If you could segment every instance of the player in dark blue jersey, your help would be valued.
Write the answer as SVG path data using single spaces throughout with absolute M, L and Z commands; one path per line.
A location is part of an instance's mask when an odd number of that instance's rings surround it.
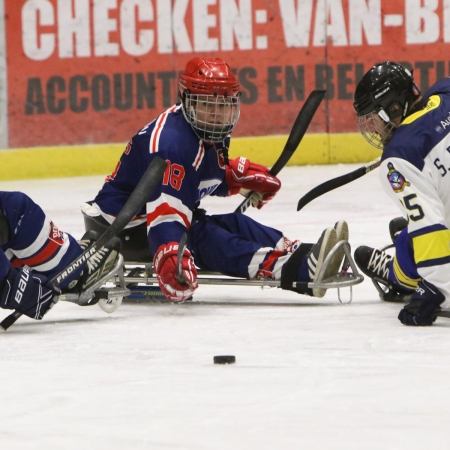
M 387 300 L 406 298 L 411 300 L 400 312 L 399 319 L 404 325 L 427 326 L 433 323 L 441 306 L 449 307 L 450 303 L 450 104 L 450 78 L 442 79 L 429 88 L 422 96 L 413 79 L 412 73 L 402 65 L 387 61 L 372 67 L 364 76 L 357 86 L 354 104 L 360 129 L 363 135 L 372 145 L 383 150 L 380 168 L 380 177 L 382 186 L 402 212 L 403 218 L 394 219 L 390 226 L 396 249 L 394 258 L 383 251 L 364 246 L 355 250 L 355 261 L 366 274 L 389 288 L 385 293 L 379 288 L 383 298 Z
M 79 292 L 88 287 L 88 280 L 93 274 L 101 269 L 102 262 L 114 251 L 113 257 L 117 257 L 117 251 L 110 248 L 100 250 L 101 254 L 95 261 L 94 256 L 89 260 L 89 268 L 76 270 L 61 283 L 60 289 L 55 287 L 50 280 L 69 265 L 72 261 L 82 253 L 82 246 L 86 246 L 91 242 L 88 236 L 92 237 L 92 233 L 87 233 L 84 240 L 79 243 L 70 235 L 58 229 L 38 205 L 22 192 L 0 192 L 0 307 L 6 309 L 13 309 L 35 319 L 41 319 L 58 300 L 58 296 L 61 292 Z
M 95 227 L 101 223 L 111 223 L 118 214 L 152 160 L 157 155 L 167 161 L 168 166 L 161 185 L 149 198 L 145 207 L 128 226 L 131 244 L 125 240 L 123 249 L 125 260 L 153 260 L 161 289 L 169 300 L 182 301 L 190 298 L 197 287 L 197 268 L 219 272 L 226 275 L 248 278 L 266 277 L 279 280 L 284 276 L 299 281 L 312 281 L 328 253 L 337 241 L 349 238 L 346 222 L 340 222 L 336 227 L 325 230 L 318 245 L 311 252 L 312 244 L 303 244 L 287 239 L 282 232 L 263 225 L 242 214 L 207 215 L 199 206 L 201 199 L 207 195 L 227 196 L 254 190 L 252 202 L 259 209 L 272 198 L 281 187 L 280 179 L 271 175 L 267 167 L 253 163 L 243 156 L 229 161 L 228 154 L 231 134 L 238 120 L 240 111 L 240 85 L 228 65 L 221 59 L 196 57 L 188 62 L 179 82 L 179 101 L 143 128 L 130 140 L 113 174 L 109 176 L 93 201 L 82 205 L 87 228 Z M 177 251 L 180 238 L 188 231 L 188 244 L 183 256 L 182 271 L 189 284 L 182 284 L 177 278 Z M 328 276 L 336 274 L 343 256 L 340 252 L 329 266 Z M 321 297 L 325 294 L 326 289 L 305 289 L 304 293 Z M 295 249 L 299 252 L 289 265 L 285 265 Z M 141 232 L 134 232 L 135 226 Z

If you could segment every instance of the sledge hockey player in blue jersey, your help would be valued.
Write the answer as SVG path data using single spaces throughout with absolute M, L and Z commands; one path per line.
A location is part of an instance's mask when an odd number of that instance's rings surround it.
M 89 246 L 96 237 L 94 232 L 87 232 L 79 243 L 70 235 L 58 229 L 38 205 L 22 192 L 8 192 L 0 191 L 0 308 L 13 309 L 34 319 L 41 319 L 58 300 L 61 292 L 81 292 L 89 287 L 94 279 L 100 278 L 103 265 L 112 258 L 117 258 L 121 240 L 115 240 L 101 249 L 89 259 L 87 267 L 76 270 L 57 288 L 52 283 L 50 279 L 62 271 Z
M 222 59 L 195 57 L 187 63 L 179 81 L 179 103 L 174 105 L 139 131 L 129 142 L 114 172 L 107 179 L 94 200 L 82 205 L 86 228 L 101 230 L 114 220 L 155 155 L 159 155 L 169 164 L 162 183 L 149 198 L 146 206 L 122 234 L 123 242 L 122 251 L 126 261 L 153 261 L 161 290 L 171 301 L 184 301 L 191 298 L 197 286 L 197 268 L 250 279 L 265 277 L 278 280 L 290 290 L 293 281 L 313 282 L 325 258 L 338 240 L 348 240 L 348 227 L 344 221 L 337 222 L 336 227 L 325 230 L 316 246 L 289 240 L 282 232 L 263 225 L 240 213 L 209 215 L 198 206 L 205 195 L 226 196 L 253 191 L 252 205 L 260 208 L 273 198 L 281 186 L 280 180 L 270 174 L 267 167 L 253 163 L 243 157 L 229 160 L 230 135 L 238 121 L 240 110 L 240 86 L 229 66 Z M 187 231 L 187 246 L 182 257 L 182 272 L 188 283 L 180 282 L 177 276 L 177 251 L 180 240 Z M 338 251 L 327 268 L 326 277 L 337 275 L 344 253 Z M 310 289 L 306 287 L 300 293 L 322 297 L 327 289 Z
M 400 311 L 399 319 L 404 325 L 421 326 L 432 325 L 441 307 L 450 306 L 450 89 L 450 78 L 442 79 L 429 88 L 422 96 L 413 79 L 412 73 L 402 65 L 389 61 L 374 65 L 360 81 L 355 91 L 354 102 L 359 129 L 369 143 L 383 150 L 380 169 L 380 177 L 383 188 L 401 210 L 403 217 L 394 219 L 389 226 L 395 246 L 395 257 L 391 256 L 385 252 L 365 246 L 359 247 L 355 252 L 355 261 L 364 273 L 374 279 L 383 299 L 392 301 L 409 299 L 409 303 Z

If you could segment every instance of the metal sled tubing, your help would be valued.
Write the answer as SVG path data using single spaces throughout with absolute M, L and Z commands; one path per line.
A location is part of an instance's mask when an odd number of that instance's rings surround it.
M 362 282 L 364 278 L 359 272 L 352 258 L 349 243 L 346 241 L 339 241 L 333 248 L 327 256 L 321 269 L 316 283 L 311 282 L 307 283 L 309 288 L 338 288 L 351 287 Z M 280 287 L 280 280 L 256 279 L 235 278 L 222 275 L 216 272 L 199 271 L 197 281 L 199 285 L 247 286 L 268 287 Z M 158 284 L 158 280 L 153 274 L 151 264 L 145 264 L 137 262 L 126 263 L 125 270 L 131 271 L 130 266 L 137 268 L 142 267 L 141 271 L 142 275 L 136 276 L 124 274 L 125 284 Z M 344 261 L 352 269 L 352 273 L 348 274 L 343 271 L 336 276 L 324 280 L 323 278 L 327 267 L 334 255 L 342 246 L 346 257 Z M 296 287 L 297 282 L 293 282 L 293 287 Z

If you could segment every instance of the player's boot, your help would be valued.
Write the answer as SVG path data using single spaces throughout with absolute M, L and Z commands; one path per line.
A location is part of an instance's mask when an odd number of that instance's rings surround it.
M 95 252 L 87 261 L 86 266 L 76 285 L 70 289 L 70 292 L 78 292 L 81 294 L 102 284 L 110 279 L 113 274 L 113 269 L 118 259 L 121 243 L 120 238 L 113 238 L 104 246 Z M 92 230 L 86 232 L 80 241 L 78 242 L 83 251 L 92 245 L 98 238 L 100 234 Z M 98 298 L 94 297 L 82 304 L 87 305 L 92 305 L 98 302 Z
M 322 234 L 317 243 L 313 245 L 308 256 L 308 271 L 310 279 L 313 283 L 317 282 L 319 274 L 326 258 L 338 241 L 336 230 L 335 228 L 327 228 Z M 333 257 L 326 268 L 322 279 L 324 280 L 338 274 L 344 253 L 340 254 L 339 249 Z M 326 288 L 313 288 L 312 291 L 314 297 L 322 298 L 326 292 Z
M 337 238 L 337 242 L 342 241 L 348 241 L 349 239 L 349 231 L 347 222 L 345 220 L 341 220 L 337 222 L 336 222 L 334 226 L 336 233 Z
M 327 257 L 339 241 L 347 241 L 348 237 L 348 224 L 344 221 L 340 221 L 336 223 L 334 228 L 328 228 L 322 232 L 321 236 L 316 244 L 301 244 L 284 265 L 282 269 L 282 273 L 280 283 L 281 288 L 316 297 L 321 298 L 325 295 L 327 288 L 314 287 L 311 289 L 307 287 L 308 283 L 314 284 L 318 282 L 321 271 Z M 324 270 L 321 280 L 324 281 L 338 275 L 345 253 L 340 247 L 333 254 Z
M 393 257 L 384 251 L 366 246 L 359 246 L 354 253 L 354 258 L 355 262 L 362 272 L 372 280 L 380 295 L 380 298 L 386 301 L 395 302 L 404 302 L 409 300 L 410 293 L 396 286 L 389 277 L 390 265 Z
M 349 231 L 347 222 L 345 220 L 341 220 L 337 222 L 336 222 L 334 226 L 334 228 L 336 231 L 337 238 L 337 242 L 343 241 L 348 242 L 349 238 Z M 336 251 L 336 257 L 334 258 L 339 259 L 341 265 L 344 259 L 345 253 L 344 249 L 345 248 L 341 247 Z
M 389 274 L 390 264 L 393 258 L 392 256 L 385 252 L 377 249 L 366 246 L 359 246 L 354 253 L 354 258 L 356 263 L 363 273 L 372 279 L 374 279 L 387 287 L 389 284 Z

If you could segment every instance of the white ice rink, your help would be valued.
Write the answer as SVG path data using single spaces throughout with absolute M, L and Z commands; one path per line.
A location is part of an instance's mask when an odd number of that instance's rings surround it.
M 336 291 L 329 291 L 323 299 L 316 299 L 277 289 L 200 287 L 191 305 L 123 304 L 113 315 L 107 315 L 97 306 L 86 307 L 60 302 L 40 323 L 24 317 L 0 337 L 0 449 L 75 450 L 86 449 L 237 450 L 308 449 L 377 450 L 450 449 L 450 320 L 440 318 L 432 328 L 406 328 L 396 319 L 400 305 L 383 303 L 368 279 L 354 289 L 354 300 L 349 306 L 338 303 Z M 389 242 L 388 221 L 399 212 L 381 190 L 376 171 L 307 205 L 301 212 L 295 212 L 299 197 L 321 182 L 355 169 L 360 165 L 288 167 L 281 172 L 283 187 L 275 199 L 260 211 L 252 210 L 251 217 L 283 230 L 288 236 L 315 243 L 322 230 L 342 218 L 348 220 L 352 247 L 364 244 L 381 247 Z M 23 190 L 42 206 L 57 226 L 79 238 L 84 232 L 79 203 L 92 199 L 102 183 L 103 176 L 71 179 L 1 182 L 0 190 Z M 211 198 L 201 204 L 212 213 L 233 211 L 243 197 Z M 213 355 L 235 354 L 237 364 L 226 366 L 213 365 Z M 1 309 L 2 318 L 9 313 Z

